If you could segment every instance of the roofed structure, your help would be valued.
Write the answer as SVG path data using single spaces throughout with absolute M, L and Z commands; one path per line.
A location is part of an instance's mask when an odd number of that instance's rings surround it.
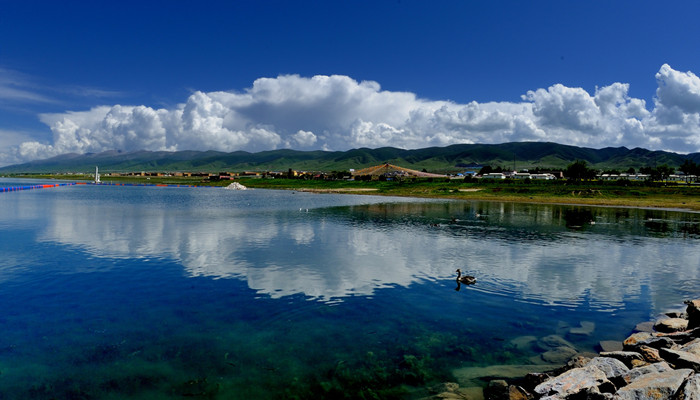
M 387 163 L 354 171 L 353 176 L 368 176 L 407 177 L 424 177 L 428 178 L 432 177 L 439 178 L 444 178 L 446 175 L 435 174 L 413 170 L 397 166 Z

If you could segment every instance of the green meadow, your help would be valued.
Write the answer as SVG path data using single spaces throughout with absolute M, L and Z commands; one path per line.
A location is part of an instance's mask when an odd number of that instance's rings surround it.
M 415 197 L 518 202 L 580 204 L 593 205 L 689 209 L 700 211 L 700 186 L 654 184 L 606 182 L 570 182 L 565 181 L 519 182 L 506 181 L 494 182 L 466 182 L 462 179 L 424 179 L 393 181 L 325 181 L 282 179 L 241 179 L 236 180 L 248 188 L 275 189 L 285 189 L 305 191 L 366 194 Z
M 272 189 L 306 191 L 321 193 L 345 193 L 411 197 L 471 200 L 574 204 L 608 206 L 683 209 L 700 211 L 700 186 L 682 183 L 638 182 L 569 181 L 565 180 L 547 181 L 515 181 L 511 180 L 495 181 L 467 181 L 463 179 L 445 179 L 439 178 L 429 179 L 375 180 L 368 181 L 354 180 L 325 180 L 246 177 L 241 177 L 234 180 L 251 189 Z M 196 177 L 103 177 L 103 183 L 161 184 L 207 186 L 227 186 L 232 182 L 227 180 L 209 182 Z M 85 175 L 23 175 L 24 178 L 51 179 L 92 180 Z

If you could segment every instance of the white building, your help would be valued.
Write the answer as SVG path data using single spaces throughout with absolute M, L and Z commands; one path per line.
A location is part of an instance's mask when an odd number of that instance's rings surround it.
M 514 179 L 524 180 L 525 179 L 531 179 L 531 174 L 527 172 L 513 172 L 510 176 Z
M 505 174 L 501 173 L 489 173 L 482 175 L 483 180 L 484 179 L 504 179 L 506 178 Z
M 531 179 L 536 180 L 554 180 L 557 178 L 552 174 L 548 173 L 544 173 L 542 174 L 531 174 L 530 177 Z

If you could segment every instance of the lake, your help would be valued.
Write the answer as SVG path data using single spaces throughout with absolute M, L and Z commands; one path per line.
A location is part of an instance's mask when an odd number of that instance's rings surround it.
M 484 386 L 483 373 L 511 365 L 521 368 L 552 368 L 572 349 L 581 353 L 597 351 L 600 340 L 624 340 L 639 322 L 648 321 L 665 311 L 683 309 L 683 300 L 700 297 L 700 214 L 675 211 L 551 205 L 451 201 L 262 190 L 235 191 L 218 188 L 189 188 L 79 185 L 0 193 L 0 398 L 43 399 L 176 399 L 186 397 L 222 399 L 325 398 L 410 398 L 436 382 L 456 381 L 464 388 Z M 477 277 L 475 285 L 457 285 L 455 269 Z M 3 179 L 0 186 L 42 183 Z

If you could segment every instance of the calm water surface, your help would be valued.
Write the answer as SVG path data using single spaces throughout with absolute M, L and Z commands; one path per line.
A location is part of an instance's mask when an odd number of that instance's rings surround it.
M 637 323 L 682 306 L 682 300 L 700 296 L 700 215 L 672 211 L 424 200 L 257 190 L 235 191 L 207 188 L 124 187 L 86 185 L 0 193 L 0 398 L 150 399 L 205 398 L 217 399 L 411 397 L 413 389 L 443 381 L 457 381 L 463 386 L 478 386 L 478 366 L 547 364 L 542 339 L 556 335 L 580 352 L 594 351 L 600 340 L 623 340 Z M 458 287 L 454 279 L 457 267 L 479 279 L 476 285 Z M 0 186 L 19 186 L 19 181 L 0 180 Z M 571 333 L 582 326 L 585 334 Z

